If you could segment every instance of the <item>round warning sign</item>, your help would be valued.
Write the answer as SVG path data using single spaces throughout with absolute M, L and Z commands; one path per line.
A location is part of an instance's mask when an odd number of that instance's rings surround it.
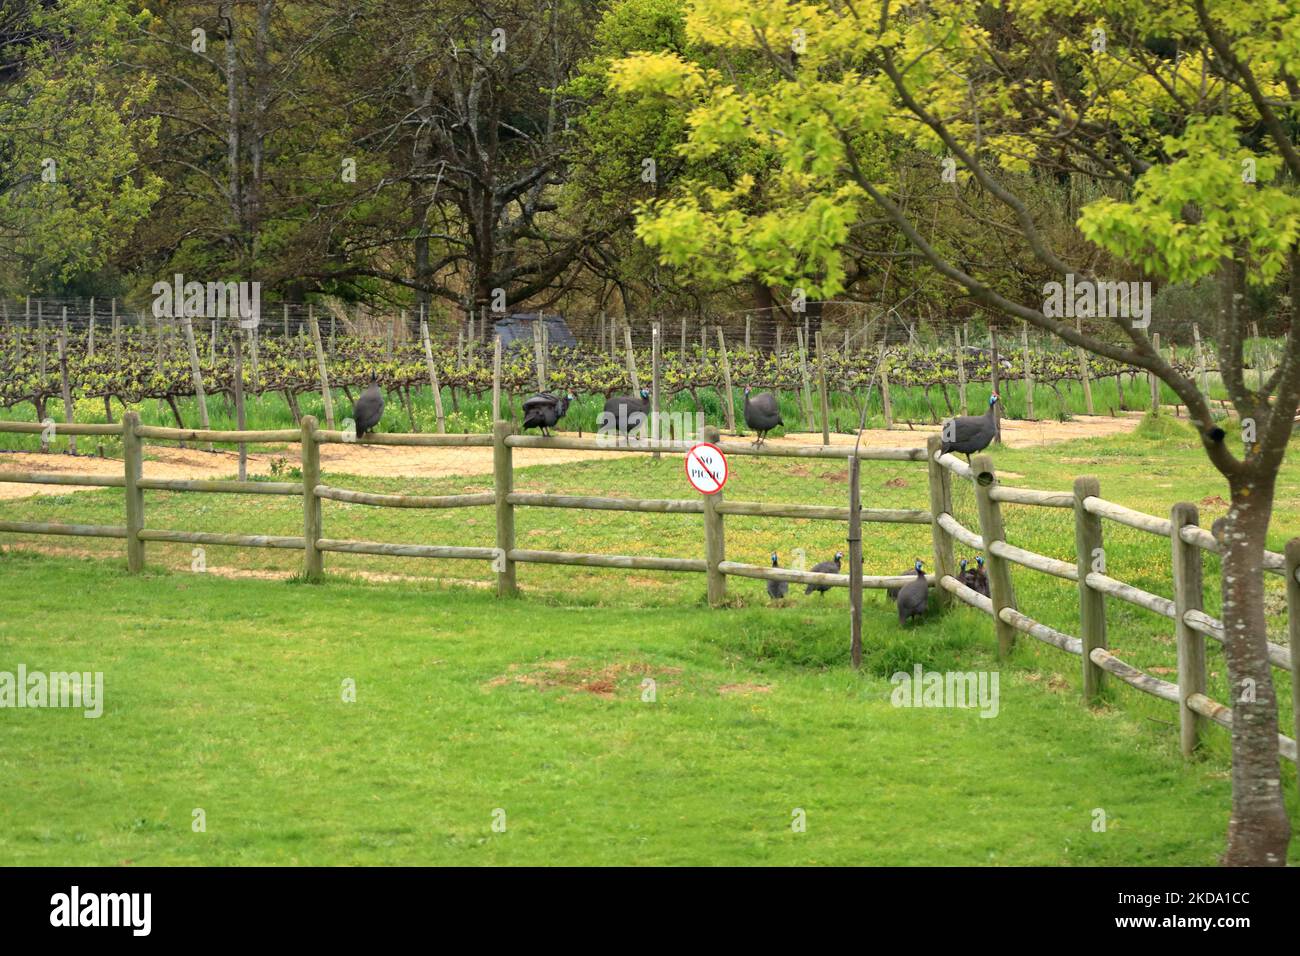
M 685 455 L 685 467 L 687 478 L 694 489 L 704 494 L 714 494 L 722 490 L 728 476 L 728 468 L 726 458 L 718 447 L 710 443 L 696 443 Z

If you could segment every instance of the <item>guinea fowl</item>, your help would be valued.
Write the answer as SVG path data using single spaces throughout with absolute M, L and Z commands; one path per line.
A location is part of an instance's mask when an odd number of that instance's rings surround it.
M 843 551 L 837 551 L 832 561 L 820 562 L 813 566 L 812 571 L 818 573 L 840 573 Z M 810 594 L 815 592 L 822 593 L 830 590 L 831 585 L 825 584 L 808 584 L 805 593 Z
M 564 416 L 571 401 L 576 397 L 571 391 L 560 397 L 547 393 L 541 393 L 532 397 L 523 403 L 523 429 L 537 427 L 541 429 L 543 436 L 550 437 L 547 430 L 554 427 L 560 418 Z
M 996 406 L 1000 397 L 995 393 L 990 396 L 987 413 L 981 416 L 959 416 L 944 422 L 941 434 L 942 439 L 941 448 L 942 453 L 960 452 L 966 455 L 969 464 L 971 454 L 985 449 L 993 439 L 997 432 Z
M 650 391 L 643 388 L 639 392 L 640 398 L 628 395 L 609 397 L 605 403 L 600 428 L 603 433 L 612 429 L 616 435 L 626 436 L 648 419 Z M 633 415 L 642 416 L 633 421 Z
M 1211 534 L 1221 547 L 1226 546 L 1226 541 L 1227 515 L 1214 519 L 1210 529 Z
M 764 393 L 751 398 L 751 388 L 747 385 L 744 391 L 745 399 L 743 412 L 746 425 L 757 433 L 757 440 L 753 443 L 756 448 L 765 441 L 767 433 L 772 429 L 784 424 L 775 396 L 771 393 Z
M 913 617 L 922 617 L 928 609 L 929 592 L 928 583 L 924 574 L 922 561 L 917 560 L 915 564 L 915 570 L 916 578 L 900 589 L 897 599 L 897 604 L 899 624 L 904 624 Z
M 789 583 L 785 581 L 771 580 L 766 581 L 766 589 L 769 596 L 774 599 L 780 599 L 785 598 L 788 592 Z M 773 568 L 779 567 L 777 552 L 771 553 L 771 564 Z
M 377 379 L 372 376 L 370 384 L 355 403 L 352 417 L 355 425 L 356 437 L 361 438 L 367 433 L 372 431 L 381 419 L 385 402 L 377 383 Z
M 971 580 L 974 571 L 969 568 L 969 561 L 963 557 L 960 561 L 960 568 L 957 580 L 968 587 L 972 587 Z
M 984 569 L 985 559 L 981 556 L 976 557 L 976 568 L 969 571 L 969 577 L 968 586 L 980 594 L 986 597 L 990 596 L 989 584 L 986 571 Z
M 967 571 L 968 561 L 963 558 L 960 562 L 960 569 L 957 580 L 964 584 L 969 584 L 968 577 L 969 572 Z M 886 588 L 887 597 L 891 600 L 896 600 L 901 589 L 901 587 Z M 904 576 L 912 574 L 915 569 L 909 569 L 898 576 Z

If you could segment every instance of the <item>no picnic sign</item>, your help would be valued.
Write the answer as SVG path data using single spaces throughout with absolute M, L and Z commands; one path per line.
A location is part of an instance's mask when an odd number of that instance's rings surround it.
M 685 467 L 687 478 L 694 489 L 704 494 L 715 494 L 723 489 L 728 476 L 728 466 L 724 455 L 718 447 L 710 443 L 698 443 L 690 448 L 685 457 Z

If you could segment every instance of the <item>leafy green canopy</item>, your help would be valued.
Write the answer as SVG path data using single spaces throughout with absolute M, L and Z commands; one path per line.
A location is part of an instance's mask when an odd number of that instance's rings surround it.
M 130 239 L 132 226 L 146 214 L 161 192 L 161 179 L 139 168 L 140 149 L 153 142 L 158 123 L 140 117 L 141 105 L 151 94 L 153 80 L 120 67 L 127 54 L 124 38 L 148 18 L 148 13 L 130 14 L 119 0 L 67 0 L 57 5 L 34 5 L 11 24 L 23 39 L 15 44 L 16 75 L 8 82 L 0 81 L 0 260 L 20 281 L 35 284 L 64 281 L 100 266 Z
M 1193 281 L 1212 273 L 1222 258 L 1244 253 L 1250 282 L 1267 284 L 1278 276 L 1297 237 L 1299 204 L 1291 183 L 1276 182 L 1280 161 L 1267 138 L 1249 135 L 1259 116 L 1244 93 L 1217 80 L 1211 41 L 1187 3 L 1101 0 L 1013 0 L 1000 9 L 953 0 L 901 7 L 885 4 L 789 3 L 784 0 L 687 0 L 686 36 L 715 60 L 763 53 L 770 67 L 760 80 L 664 51 L 636 53 L 611 65 L 611 86 L 624 93 L 687 104 L 687 133 L 679 153 L 696 161 L 757 145 L 775 158 L 760 197 L 751 176 L 740 176 L 726 189 L 684 181 L 676 195 L 642 203 L 636 229 L 664 262 L 709 279 L 733 279 L 753 271 L 774 284 L 804 285 L 814 295 L 833 296 L 844 288 L 844 245 L 852 230 L 875 212 L 863 184 L 896 194 L 899 173 L 889 159 L 899 147 L 933 155 L 936 166 L 952 149 L 921 116 L 938 117 L 960 147 L 1012 180 L 1059 163 L 1062 131 L 1087 130 L 1093 137 L 1092 168 L 1098 176 L 1124 182 L 1115 165 L 1141 170 L 1120 196 L 1103 196 L 1082 208 L 1076 224 L 1083 236 L 1112 255 L 1170 281 Z M 1300 60 L 1300 10 L 1293 3 L 1240 1 L 1214 4 L 1214 17 L 1234 36 L 1235 55 L 1249 61 L 1273 101 L 1294 102 L 1280 74 Z M 899 71 L 903 92 L 885 71 L 886 59 Z M 1176 51 L 1173 56 L 1156 56 L 1163 43 Z

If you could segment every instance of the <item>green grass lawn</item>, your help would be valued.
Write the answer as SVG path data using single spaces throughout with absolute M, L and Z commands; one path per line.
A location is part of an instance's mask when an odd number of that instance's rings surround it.
M 998 663 L 990 620 L 969 608 L 937 612 L 903 632 L 882 593 L 869 591 L 865 608 L 866 664 L 859 674 L 847 667 L 847 596 L 843 590 L 769 603 L 760 582 L 731 578 L 732 608 L 705 608 L 703 576 L 521 565 L 521 600 L 495 599 L 487 563 L 326 555 L 327 583 L 313 587 L 283 577 L 301 565 L 295 552 L 207 548 L 208 574 L 192 574 L 189 546 L 150 545 L 147 573 L 126 575 L 121 542 L 5 535 L 0 561 L 0 669 L 104 671 L 106 707 L 98 721 L 58 710 L 0 711 L 0 862 L 41 864 L 260 863 L 1213 864 L 1222 848 L 1230 801 L 1226 733 L 1212 727 L 1202 756 L 1188 763 L 1179 756 L 1173 707 L 1118 685 L 1094 711 L 1079 703 L 1079 659 L 1023 636 L 1011 660 Z M 1067 489 L 1077 473 L 1100 474 L 1103 496 L 1161 515 L 1177 500 L 1201 501 L 1204 525 L 1226 509 L 1212 500 L 1225 493 L 1182 425 L 1159 420 L 1130 435 L 994 454 L 1009 484 Z M 519 509 L 520 547 L 702 557 L 700 517 Z M 325 502 L 327 536 L 424 543 L 492 544 L 492 510 L 402 511 Z M 300 535 L 298 499 L 147 493 L 148 527 Z M 679 459 L 642 457 L 520 469 L 517 490 L 686 498 Z M 848 490 L 842 463 L 739 458 L 726 491 L 732 499 L 842 503 Z M 919 663 L 927 669 L 1000 672 L 1000 714 L 983 720 L 975 710 L 894 708 L 888 676 Z M 830 522 L 727 518 L 727 558 L 756 563 L 803 548 L 810 564 L 843 546 L 844 527 Z M 1108 605 L 1111 644 L 1124 659 L 1172 681 L 1175 654 L 1169 622 L 1113 600 Z M 0 519 L 121 523 L 121 492 L 110 490 L 0 502 Z M 1169 542 L 1107 525 L 1109 574 L 1168 595 Z M 1074 585 L 1018 569 L 1014 577 L 1022 610 L 1069 633 L 1078 630 Z M 877 507 L 925 507 L 924 465 L 873 462 L 864 467 L 864 499 Z M 1070 512 L 1007 507 L 1009 541 L 1072 560 Z M 930 554 L 926 527 L 872 524 L 865 551 L 868 572 L 893 573 Z M 328 475 L 331 485 L 419 493 L 485 490 L 491 478 L 381 479 Z M 1289 464 L 1280 484 L 1272 548 L 1300 531 L 1300 470 Z M 1211 694 L 1225 700 L 1222 654 L 1210 645 Z M 1218 559 L 1206 556 L 1207 609 L 1217 610 Z M 957 486 L 957 518 L 976 527 L 972 494 Z M 1293 817 L 1300 815 L 1290 763 L 1283 773 Z M 193 809 L 205 810 L 207 832 L 191 831 Z M 356 682 L 356 702 L 340 699 L 346 679 Z M 1107 813 L 1107 831 L 1093 832 L 1095 809 Z M 791 829 L 796 808 L 806 812 L 806 832 Z M 505 810 L 506 832 L 492 830 L 495 810 Z M 656 700 L 642 700 L 645 679 L 656 681 Z M 365 580 L 360 572 L 397 574 L 394 581 Z

